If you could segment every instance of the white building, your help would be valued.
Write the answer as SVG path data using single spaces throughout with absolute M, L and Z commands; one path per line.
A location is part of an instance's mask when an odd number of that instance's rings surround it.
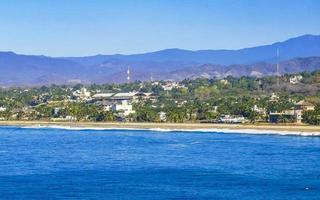
M 303 116 L 303 112 L 308 111 L 313 111 L 315 108 L 316 107 L 312 104 L 308 102 L 306 102 L 302 100 L 302 101 L 297 102 L 294 106 L 294 108 L 289 110 L 285 110 L 281 112 L 273 112 L 275 113 L 270 112 L 269 117 L 269 121 L 273 123 L 277 123 L 279 120 L 279 118 L 280 116 L 289 118 L 293 119 L 296 123 L 302 123 Z
M 292 84 L 296 84 L 300 83 L 303 78 L 301 75 L 296 75 L 292 77 L 290 77 L 290 83 Z
M 73 95 L 77 97 L 81 100 L 89 100 L 91 98 L 91 94 L 90 91 L 87 90 L 87 88 L 82 88 L 79 90 L 75 90 L 77 91 L 73 92 Z
M 252 107 L 252 110 L 256 112 L 261 115 L 265 116 L 266 114 L 266 109 L 258 107 L 259 106 L 255 105 Z
M 218 112 L 218 108 L 220 107 L 216 106 L 213 106 L 212 112 L 213 111 L 214 112 Z
M 178 82 L 166 82 L 163 86 L 162 84 L 162 88 L 166 91 L 170 91 L 175 88 L 184 88 L 184 86 L 179 84 Z
M 137 97 L 138 92 L 119 92 L 121 93 L 117 93 L 112 96 L 112 97 L 113 100 L 117 100 L 123 102 L 121 101 L 125 100 L 133 102 L 137 102 L 138 96 Z
M 279 100 L 279 96 L 275 93 L 272 93 L 270 97 L 270 100 L 273 101 L 278 101 Z
M 92 98 L 97 99 L 105 99 L 110 98 L 116 93 L 99 93 L 92 96 L 94 97 Z
M 67 116 L 66 115 L 65 120 L 70 121 L 76 121 L 78 119 L 76 117 L 72 116 Z
M 314 105 L 310 103 L 303 100 L 298 102 L 297 102 L 294 107 L 294 111 L 296 118 L 296 122 L 298 123 L 302 123 L 302 116 L 304 111 L 314 111 L 315 107 Z
M 157 114 L 159 114 L 159 118 L 161 122 L 166 122 L 167 121 L 167 117 L 165 112 L 162 111 Z
M 4 112 L 8 109 L 6 107 L 0 107 L 0 112 Z
M 136 103 L 140 101 L 138 100 L 144 100 L 151 99 L 155 97 L 153 93 L 134 92 L 128 92 L 126 93 L 101 93 L 93 95 L 93 99 L 103 101 L 115 103 L 120 103 L 124 100 L 126 100 L 131 103 L 132 102 Z
M 223 80 L 220 80 L 220 83 L 224 85 L 228 85 L 229 83 L 229 81 L 225 79 L 221 79 Z
M 222 123 L 244 123 L 248 121 L 242 116 L 236 116 L 226 115 L 221 117 L 220 117 L 219 121 Z
M 89 99 L 91 96 L 90 90 L 89 92 L 87 89 L 88 88 L 81 88 L 80 93 L 80 99 Z
M 112 105 L 105 105 L 104 107 L 104 111 L 111 111 L 112 109 Z
M 55 107 L 54 110 L 54 115 L 57 115 L 55 116 L 59 115 L 61 109 L 59 107 Z
M 125 116 L 127 116 L 131 114 L 133 114 L 136 112 L 133 109 L 132 105 L 128 103 L 128 101 L 127 100 L 123 100 L 123 101 L 120 102 L 122 103 L 117 103 L 112 105 L 112 111 L 121 113 Z
M 158 81 L 153 81 L 152 84 L 153 86 L 158 85 L 161 83 Z

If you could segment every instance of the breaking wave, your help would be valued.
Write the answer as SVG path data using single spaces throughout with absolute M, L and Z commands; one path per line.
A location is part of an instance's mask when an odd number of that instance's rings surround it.
M 19 128 L 40 129 L 59 129 L 79 131 L 84 130 L 93 130 L 100 131 L 107 130 L 105 131 L 116 130 L 121 130 L 142 131 L 165 132 L 188 132 L 211 133 L 241 133 L 245 134 L 266 135 L 284 135 L 307 136 L 320 136 L 320 132 L 315 132 L 295 131 L 275 130 L 271 130 L 263 129 L 265 130 L 257 129 L 240 129 L 242 128 L 236 129 L 220 128 L 198 129 L 182 129 L 176 128 L 178 129 L 160 128 L 141 128 L 119 127 L 84 127 L 70 126 L 48 125 L 34 125 L 32 126 L 18 126 Z

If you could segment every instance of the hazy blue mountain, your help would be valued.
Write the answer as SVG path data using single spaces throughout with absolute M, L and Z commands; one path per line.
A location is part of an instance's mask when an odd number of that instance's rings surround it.
M 58 58 L 43 56 L 19 55 L 12 52 L 0 52 L 0 86 L 23 85 L 62 84 L 75 83 L 79 82 L 86 83 L 120 82 L 125 81 L 127 65 L 131 67 L 132 79 L 141 80 L 148 80 L 152 72 L 156 78 L 163 79 L 176 79 L 178 80 L 189 77 L 222 77 L 226 75 L 247 75 L 258 76 L 269 75 L 274 72 L 274 62 L 278 60 L 276 56 L 277 48 L 280 52 L 279 60 L 284 61 L 283 73 L 290 73 L 300 71 L 311 71 L 320 67 L 316 56 L 320 56 L 320 36 L 309 35 L 305 35 L 300 37 L 290 39 L 286 41 L 263 46 L 248 48 L 237 50 L 207 50 L 193 51 L 178 49 L 169 49 L 160 51 L 141 54 L 127 55 L 102 55 L 83 57 L 70 57 Z M 311 57 L 313 58 L 302 59 L 305 57 Z
M 175 70 L 171 71 L 159 71 L 155 73 L 152 73 L 153 79 L 158 80 L 182 80 L 187 78 L 191 79 L 200 78 L 222 78 L 230 75 L 235 77 L 246 76 L 259 77 L 276 74 L 276 64 L 268 62 L 258 62 L 251 64 L 240 64 L 228 65 L 210 64 L 196 65 L 182 69 Z M 320 70 L 320 57 L 308 57 L 304 58 L 296 58 L 280 62 L 280 74 L 289 74 L 307 71 L 311 72 L 316 70 Z M 105 73 L 100 74 L 94 78 L 93 82 L 99 83 L 112 82 L 116 82 L 118 83 L 126 81 L 126 68 L 121 68 L 123 69 L 113 73 Z M 150 71 L 142 70 L 134 70 L 131 74 L 131 80 L 150 80 Z
M 86 79 L 87 73 L 83 73 L 88 70 L 83 66 L 77 63 L 67 60 L 57 58 L 53 58 L 42 56 L 34 56 L 18 55 L 12 52 L 0 52 L 0 85 L 20 85 L 27 84 L 50 83 L 56 83 L 67 82 L 67 80 L 76 79 Z
M 178 70 L 165 74 L 158 74 L 161 76 L 155 78 L 163 79 L 182 80 L 186 78 L 192 79 L 199 78 L 222 78 L 227 76 L 231 76 L 238 77 L 245 76 L 260 77 L 270 75 L 276 75 L 277 68 L 275 63 L 261 62 L 248 65 L 221 65 L 207 64 L 196 67 L 187 68 L 182 70 Z M 306 71 L 310 72 L 320 70 L 320 57 L 309 57 L 305 58 L 297 58 L 284 61 L 279 63 L 280 69 L 280 74 L 290 74 L 302 72 Z
M 212 63 L 225 65 L 238 64 L 248 64 L 263 61 L 273 62 L 278 61 L 276 54 L 278 48 L 280 55 L 279 60 L 286 60 L 297 57 L 301 57 L 320 56 L 320 35 L 305 35 L 299 37 L 293 38 L 283 42 L 274 43 L 274 44 L 236 50 L 206 50 L 192 51 L 180 49 L 168 49 L 149 53 L 129 55 L 101 55 L 77 58 L 76 57 L 70 58 L 65 58 L 86 65 L 95 65 L 103 63 L 108 63 L 110 60 L 134 61 L 173 62 L 192 62 L 200 64 Z

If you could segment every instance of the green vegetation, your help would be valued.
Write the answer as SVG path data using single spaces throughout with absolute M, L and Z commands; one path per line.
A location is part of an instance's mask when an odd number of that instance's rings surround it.
M 277 77 L 273 76 L 260 78 L 244 77 L 239 78 L 231 77 L 227 77 L 223 80 L 213 79 L 206 79 L 184 80 L 180 82 L 169 90 L 164 89 L 170 82 L 163 81 L 155 82 L 135 82 L 128 84 L 94 84 L 86 87 L 92 94 L 101 93 L 112 93 L 136 91 L 153 93 L 156 98 L 152 99 L 139 99 L 138 102 L 132 102 L 133 108 L 136 112 L 125 117 L 127 120 L 139 122 L 157 122 L 164 121 L 159 117 L 159 112 L 166 113 L 166 121 L 175 123 L 180 122 L 217 122 L 221 117 L 226 115 L 235 116 L 242 116 L 252 123 L 263 122 L 268 122 L 268 118 L 269 113 L 278 112 L 282 112 L 293 108 L 296 102 L 303 100 L 307 101 L 316 106 L 316 110 L 303 112 L 302 120 L 304 123 L 320 125 L 320 71 L 311 73 L 300 73 L 303 78 L 298 84 L 290 84 L 289 79 L 294 75 L 285 75 L 280 78 L 280 85 L 277 85 Z M 92 100 L 83 100 L 73 93 L 84 87 L 83 85 L 67 86 L 59 86 L 53 85 L 48 87 L 45 86 L 37 88 L 13 88 L 0 90 L 0 107 L 6 108 L 0 111 L 0 118 L 3 120 L 66 120 L 89 121 L 114 121 L 119 119 L 121 113 L 107 109 L 102 105 Z M 279 122 L 291 122 L 295 120 L 281 116 Z
M 314 125 L 320 125 L 320 106 L 318 105 L 314 111 L 308 111 L 304 112 L 303 118 L 303 122 Z

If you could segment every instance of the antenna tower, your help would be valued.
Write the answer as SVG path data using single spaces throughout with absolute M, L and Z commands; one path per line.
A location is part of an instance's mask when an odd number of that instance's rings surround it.
M 131 80 L 130 75 L 130 66 L 128 66 L 127 73 L 127 83 L 130 83 L 130 78 Z
M 153 73 L 151 71 L 150 76 L 150 81 L 153 82 Z
M 277 84 L 279 87 L 280 81 L 280 72 L 279 57 L 279 48 L 277 48 L 277 70 L 276 74 L 277 78 Z

